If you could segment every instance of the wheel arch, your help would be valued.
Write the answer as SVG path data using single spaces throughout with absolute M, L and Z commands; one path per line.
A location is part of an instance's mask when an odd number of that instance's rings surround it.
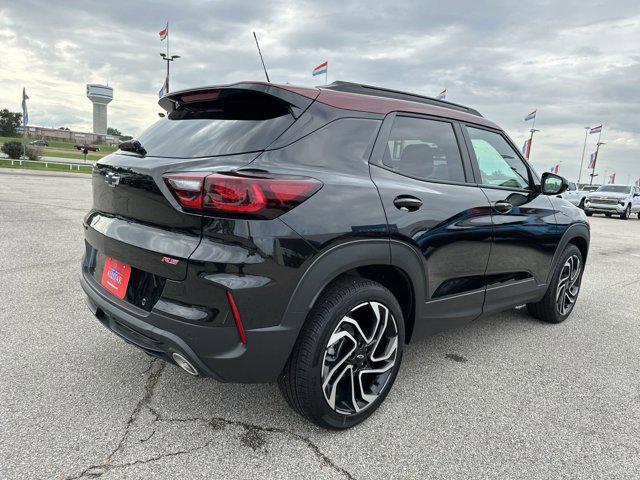
M 289 328 L 301 330 L 307 316 L 323 292 L 332 284 L 345 276 L 351 275 L 379 282 L 393 293 L 401 307 L 405 324 L 405 342 L 410 340 L 421 299 L 419 292 L 424 291 L 424 273 L 418 272 L 415 256 L 407 258 L 411 254 L 405 250 L 411 247 L 393 247 L 393 243 L 386 239 L 366 239 L 350 241 L 336 245 L 319 254 L 307 269 L 298 283 L 292 294 L 284 315 L 283 324 Z
M 572 244 L 579 248 L 583 258 L 583 264 L 586 263 L 589 248 L 590 238 L 590 232 L 587 224 L 580 223 L 569 226 L 563 235 L 559 243 L 553 258 L 552 268 L 551 268 L 547 278 L 547 285 L 550 284 L 551 278 L 561 255 L 567 245 Z

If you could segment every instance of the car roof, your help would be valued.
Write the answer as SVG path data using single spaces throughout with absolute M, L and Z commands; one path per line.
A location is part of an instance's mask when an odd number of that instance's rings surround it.
M 338 81 L 326 86 L 312 87 L 304 87 L 270 82 L 250 81 L 243 81 L 235 83 L 187 89 L 170 93 L 158 102 L 165 108 L 166 99 L 170 97 L 174 98 L 187 93 L 209 90 L 232 88 L 251 88 L 257 86 L 265 86 L 283 90 L 303 96 L 321 103 L 343 109 L 386 115 L 393 112 L 401 112 L 421 114 L 457 120 L 502 130 L 499 126 L 481 116 L 477 110 L 461 105 L 411 93 L 349 82 Z

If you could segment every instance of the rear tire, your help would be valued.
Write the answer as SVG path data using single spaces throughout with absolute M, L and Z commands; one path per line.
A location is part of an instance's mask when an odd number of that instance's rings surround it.
M 392 386 L 400 366 L 404 341 L 404 321 L 400 307 L 394 295 L 380 283 L 356 277 L 349 277 L 333 284 L 323 293 L 309 314 L 297 340 L 292 353 L 278 380 L 279 387 L 285 399 L 293 409 L 318 426 L 331 429 L 346 429 L 361 423 L 373 413 L 384 400 Z
M 574 307 L 579 293 L 584 264 L 581 252 L 575 245 L 569 244 L 565 249 L 560 258 L 553 273 L 551 281 L 544 297 L 539 302 L 527 304 L 527 311 L 534 317 L 548 323 L 560 323 L 567 319 Z

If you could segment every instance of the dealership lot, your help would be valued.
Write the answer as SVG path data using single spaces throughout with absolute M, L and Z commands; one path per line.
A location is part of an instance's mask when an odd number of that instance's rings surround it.
M 532 319 L 522 310 L 509 311 L 408 346 L 400 374 L 386 402 L 370 420 L 355 429 L 340 433 L 321 431 L 291 412 L 274 385 L 233 385 L 191 377 L 174 366 L 152 359 L 105 330 L 90 314 L 77 281 L 83 246 L 81 221 L 91 202 L 90 177 L 80 174 L 49 174 L 1 169 L 0 174 L 0 410 L 0 478 L 286 478 L 622 478 L 640 477 L 640 220 L 592 217 L 592 242 L 580 299 L 571 318 L 562 325 L 546 325 Z

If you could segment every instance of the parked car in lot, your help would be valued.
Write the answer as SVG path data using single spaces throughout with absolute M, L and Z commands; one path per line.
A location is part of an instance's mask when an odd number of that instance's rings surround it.
M 640 188 L 632 185 L 604 185 L 599 187 L 596 191 L 589 194 L 585 202 L 585 212 L 589 216 L 595 213 L 602 213 L 609 217 L 613 214 L 619 215 L 621 219 L 628 219 L 634 213 L 638 213 L 638 218 L 640 218 Z
M 40 147 L 46 147 L 48 146 L 48 142 L 44 140 L 36 140 L 28 143 L 30 144 L 29 145 Z
M 568 182 L 568 186 L 566 191 L 559 195 L 558 194 L 558 198 L 563 198 L 565 199 L 574 205 L 583 208 L 586 197 L 588 192 L 583 189 L 581 190 L 578 189 L 576 183 L 572 182 Z
M 537 176 L 502 129 L 471 108 L 408 93 L 344 82 L 317 88 L 246 82 L 170 93 L 159 101 L 168 116 L 96 163 L 93 174 L 93 206 L 84 219 L 86 247 L 80 280 L 92 311 L 105 327 L 145 352 L 182 367 L 186 372 L 228 382 L 276 382 L 292 409 L 324 428 L 344 429 L 362 422 L 382 403 L 397 376 L 405 345 L 419 338 L 524 303 L 532 316 L 556 324 L 568 318 L 577 300 L 590 239 L 589 226 L 584 212 L 555 197 L 568 187 L 563 177 L 549 173 Z
M 85 144 L 77 144 L 73 147 L 80 151 L 85 150 L 96 152 L 100 151 L 99 147 L 92 145 L 84 143 Z

